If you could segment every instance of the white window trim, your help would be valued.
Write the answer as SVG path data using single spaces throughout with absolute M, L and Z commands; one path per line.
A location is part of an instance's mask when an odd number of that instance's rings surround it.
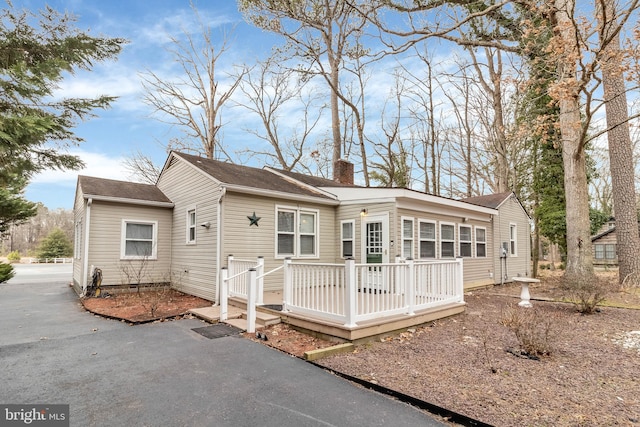
M 186 237 L 185 237 L 187 245 L 195 245 L 197 242 L 197 211 L 196 206 L 189 206 L 186 210 L 185 224 L 186 226 Z M 195 217 L 194 223 L 192 226 L 190 223 L 190 213 L 194 211 Z M 192 227 L 194 230 L 194 238 L 192 241 L 190 238 L 190 230 Z
M 461 243 L 468 243 L 470 247 L 471 252 L 469 256 L 465 256 L 465 258 L 472 258 L 474 257 L 473 232 L 473 226 L 466 224 L 458 224 L 458 240 L 457 245 L 458 253 L 462 258 Z M 470 239 L 462 241 L 462 234 L 460 230 L 462 228 L 468 228 L 469 230 Z
M 319 221 L 320 217 L 320 213 L 318 209 L 296 207 L 281 205 L 275 205 L 275 232 L 274 251 L 276 259 L 283 259 L 289 257 L 303 259 L 318 259 L 320 256 L 319 252 L 320 230 L 320 226 Z M 293 254 L 278 254 L 278 236 L 280 233 L 278 229 L 278 212 L 280 211 L 294 213 L 294 231 L 292 234 L 294 235 Z M 300 254 L 300 238 L 301 234 L 299 225 L 300 223 L 300 214 L 313 214 L 314 216 L 315 237 L 314 242 L 315 246 L 313 255 L 304 255 Z
M 401 257 L 406 258 L 404 259 L 410 258 L 414 259 L 415 247 L 415 219 L 412 217 L 401 216 Z M 411 238 L 405 238 L 405 221 L 411 221 Z M 411 241 L 411 248 L 409 254 L 405 253 L 405 241 Z
M 418 258 L 423 259 L 437 259 L 438 255 L 438 242 L 437 238 L 438 234 L 438 224 L 436 221 L 419 219 L 418 222 L 418 228 L 417 232 L 418 236 Z M 434 258 L 424 257 L 423 258 L 420 250 L 422 241 L 428 242 L 429 241 L 434 242 Z M 420 232 L 421 228 L 419 224 L 428 223 L 434 225 L 434 239 L 423 239 Z
M 157 258 L 157 243 L 158 223 L 157 221 L 141 220 L 127 219 L 123 219 L 121 229 L 121 259 L 124 260 L 143 260 L 141 259 L 156 260 Z M 152 225 L 153 234 L 152 239 L 152 252 L 151 256 L 147 257 L 143 256 L 127 256 L 125 252 L 126 250 L 126 227 L 127 223 L 138 224 Z
M 82 223 L 82 219 L 80 219 L 75 223 L 74 236 L 74 259 L 81 259 L 82 249 L 82 230 L 83 232 Z
M 515 223 L 510 223 L 509 226 L 509 255 L 513 257 L 517 257 L 518 255 L 518 238 L 517 240 L 518 235 L 517 224 Z M 514 230 L 514 236 L 512 236 L 512 230 Z M 513 252 L 511 249 L 513 246 Z
M 352 252 L 351 257 L 355 257 L 355 220 L 341 220 L 340 223 L 340 252 L 342 258 L 346 258 L 344 251 L 344 241 L 351 241 L 352 245 Z M 343 224 L 351 224 L 352 234 L 351 238 L 345 238 L 343 234 Z
M 450 259 L 455 258 L 457 253 L 456 250 L 456 238 L 455 234 L 456 228 L 456 224 L 448 222 L 439 222 L 438 245 L 438 251 L 441 259 Z M 447 257 L 445 258 L 442 254 L 442 242 L 453 242 L 454 253 L 452 257 Z M 442 225 L 447 226 L 452 226 L 454 230 L 454 235 L 453 240 L 442 240 Z
M 475 254 L 476 258 L 486 258 L 487 256 L 487 231 L 486 227 L 475 226 L 474 228 L 475 246 Z M 479 256 L 477 252 L 477 248 L 478 244 L 484 244 L 485 250 L 485 255 L 483 256 Z M 477 230 L 484 230 L 484 235 L 485 237 L 484 241 L 478 241 L 477 238 Z

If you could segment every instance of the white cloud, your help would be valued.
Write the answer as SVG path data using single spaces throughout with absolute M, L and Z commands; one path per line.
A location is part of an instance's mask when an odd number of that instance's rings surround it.
M 79 150 L 74 152 L 70 152 L 70 154 L 78 156 L 82 159 L 85 164 L 85 168 L 77 171 L 63 171 L 51 170 L 45 171 L 35 176 L 31 181 L 32 184 L 51 184 L 62 185 L 72 187 L 76 185 L 78 175 L 86 175 L 104 178 L 122 180 L 126 180 L 129 174 L 123 166 L 124 157 L 110 157 L 104 154 L 94 153 Z

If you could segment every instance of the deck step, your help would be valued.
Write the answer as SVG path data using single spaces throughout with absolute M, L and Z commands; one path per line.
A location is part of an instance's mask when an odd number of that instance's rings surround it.
M 247 314 L 245 310 L 229 305 L 227 321 L 223 322 L 246 331 L 247 329 Z M 199 318 L 212 323 L 216 323 L 220 321 L 220 306 L 211 306 L 209 307 L 198 308 L 189 310 L 189 312 Z M 281 321 L 280 317 L 273 314 L 261 312 L 257 311 L 256 314 L 256 329 L 264 328 L 264 327 L 280 323 Z
M 214 323 L 219 322 L 220 318 L 220 306 L 210 306 L 208 307 L 197 308 L 189 310 L 189 313 L 194 315 L 199 318 L 209 322 Z M 243 310 L 233 306 L 229 305 L 228 307 L 227 314 L 227 319 L 241 318 L 243 315 Z
M 256 312 L 256 320 L 255 329 L 258 330 L 271 325 L 277 324 L 281 322 L 281 320 L 279 316 L 267 313 L 260 312 Z M 243 312 L 241 318 L 229 319 L 223 322 L 238 328 L 244 331 L 248 330 L 247 329 L 247 313 Z
M 264 326 L 268 326 L 277 324 L 281 323 L 281 318 L 277 315 L 272 314 L 258 311 L 256 313 L 256 323 Z M 242 318 L 246 320 L 247 316 L 246 311 L 242 313 Z

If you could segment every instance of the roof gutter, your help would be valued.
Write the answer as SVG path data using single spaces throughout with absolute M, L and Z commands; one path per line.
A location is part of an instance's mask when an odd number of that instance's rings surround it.
M 81 282 L 82 290 L 81 297 L 86 295 L 88 275 L 89 249 L 89 243 L 90 221 L 91 208 L 93 200 L 90 196 L 87 201 L 86 213 L 85 218 L 85 226 L 83 256 L 82 280 Z
M 223 199 L 226 194 L 226 187 L 222 185 L 220 194 L 218 198 L 217 218 L 216 225 L 216 265 L 217 281 L 215 299 L 215 306 L 220 304 L 221 273 L 222 253 L 221 255 L 222 245 L 222 231 L 223 203 Z
M 170 202 L 166 202 L 147 200 L 133 199 L 117 197 L 86 194 L 84 196 L 85 199 L 108 202 L 149 206 L 167 208 L 174 208 L 174 203 Z

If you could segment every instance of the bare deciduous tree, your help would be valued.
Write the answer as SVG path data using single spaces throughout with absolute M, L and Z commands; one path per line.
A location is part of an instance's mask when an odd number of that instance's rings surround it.
M 307 147 L 312 134 L 321 119 L 323 107 L 317 105 L 319 94 L 306 90 L 307 81 L 297 78 L 297 71 L 282 65 L 283 59 L 275 55 L 256 65 L 246 76 L 238 89 L 247 97 L 242 106 L 258 116 L 263 126 L 263 130 L 253 129 L 246 129 L 250 133 L 268 143 L 271 150 L 246 149 L 250 155 L 257 155 L 272 159 L 272 163 L 286 170 L 293 170 L 308 153 Z M 293 127 L 289 126 L 285 131 L 281 127 L 283 120 L 290 123 L 290 118 L 286 115 L 294 108 L 302 114 L 302 120 Z
M 149 70 L 142 74 L 145 93 L 144 99 L 155 111 L 157 120 L 176 126 L 184 134 L 183 138 L 171 140 L 168 148 L 198 153 L 212 159 L 232 158 L 227 149 L 221 141 L 220 132 L 224 124 L 221 117 L 222 111 L 239 85 L 247 70 L 243 68 L 234 72 L 220 72 L 221 60 L 230 47 L 230 34 L 224 32 L 221 42 L 216 43 L 210 26 L 203 19 L 193 5 L 191 5 L 199 26 L 199 34 L 193 34 L 188 29 L 184 30 L 183 39 L 179 37 L 171 37 L 171 47 L 167 49 L 180 68 L 180 75 L 172 79 Z
M 352 6 L 349 0 L 313 0 L 302 2 L 293 2 L 286 0 L 239 0 L 239 8 L 252 23 L 258 27 L 284 36 L 295 55 L 304 61 L 304 71 L 310 75 L 320 75 L 330 87 L 330 107 L 332 122 L 332 160 L 334 164 L 342 157 L 342 142 L 339 99 L 341 93 L 341 84 L 340 73 L 344 66 L 344 62 L 354 55 L 359 56 L 362 50 L 359 40 L 367 23 L 366 16 Z
M 623 283 L 627 276 L 640 276 L 640 239 L 636 209 L 636 197 L 634 180 L 633 151 L 628 122 L 629 118 L 624 75 L 624 55 L 620 47 L 620 33 L 621 29 L 616 12 L 616 6 L 613 0 L 596 0 L 599 23 L 600 45 L 603 46 L 599 63 L 602 69 L 602 75 L 605 104 L 611 180 L 616 222 L 617 253 L 619 264 L 619 282 Z M 626 19 L 624 13 L 621 19 Z

